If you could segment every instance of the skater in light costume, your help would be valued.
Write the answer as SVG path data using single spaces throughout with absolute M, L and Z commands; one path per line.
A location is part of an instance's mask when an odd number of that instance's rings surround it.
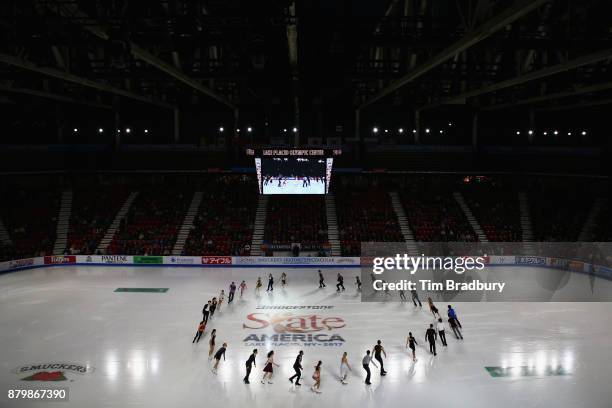
M 436 306 L 435 306 L 431 297 L 428 297 L 427 299 L 430 310 L 435 318 L 437 314 L 437 317 L 440 317 L 439 312 Z
M 246 282 L 243 280 L 240 285 L 240 298 L 242 298 L 244 292 L 247 288 Z
M 258 277 L 256 282 L 256 286 L 255 289 L 256 293 L 259 293 L 261 289 L 262 285 L 262 282 L 261 277 Z
M 315 366 L 315 370 L 312 377 L 315 382 L 311 388 L 312 391 L 316 393 L 321 393 L 320 389 L 321 377 L 321 369 L 322 361 L 318 361 L 317 365 Z
M 273 372 L 273 368 L 274 366 L 279 367 L 279 365 L 274 362 L 274 351 L 270 351 L 267 355 L 267 359 L 266 364 L 263 370 L 264 373 L 261 382 L 263 384 L 267 383 L 265 382 L 266 378 L 268 384 L 273 384 L 272 379 Z
M 224 361 L 225 361 L 225 355 L 227 347 L 227 343 L 223 343 L 222 347 L 216 352 L 214 357 L 215 361 L 215 363 L 212 370 L 216 374 L 218 369 L 219 363 L 221 359 L 222 356 Z
M 220 309 L 225 297 L 225 293 L 223 289 L 222 289 L 220 293 L 219 300 L 217 305 L 217 309 L 220 310 Z
M 340 374 L 340 380 L 342 384 L 347 384 L 348 371 L 353 371 L 348 362 L 347 353 L 348 352 L 343 352 L 342 359 L 341 357 Z
M 413 336 L 411 332 L 410 331 L 406 341 L 406 347 L 411 349 L 412 351 L 413 362 L 417 361 L 416 357 L 415 346 L 419 344 L 417 343 L 416 339 Z
M 287 275 L 284 271 L 281 275 L 281 283 L 283 287 L 286 285 L 287 277 Z
M 438 334 L 442 342 L 443 346 L 447 346 L 447 344 L 445 334 L 445 328 L 443 322 L 441 318 L 439 318 L 436 324 Z

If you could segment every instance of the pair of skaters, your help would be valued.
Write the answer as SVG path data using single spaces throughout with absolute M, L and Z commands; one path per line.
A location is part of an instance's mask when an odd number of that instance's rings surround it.
M 274 290 L 274 278 L 272 274 L 270 273 L 268 277 L 268 285 L 266 291 L 266 292 L 270 292 Z M 256 283 L 255 290 L 258 294 L 263 286 L 262 282 L 261 277 L 258 277 Z M 287 281 L 287 276 L 285 272 L 284 271 L 281 275 L 281 283 L 283 287 L 286 285 Z

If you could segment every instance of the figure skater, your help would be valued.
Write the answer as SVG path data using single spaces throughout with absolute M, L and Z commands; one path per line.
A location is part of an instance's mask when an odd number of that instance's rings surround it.
M 227 343 L 223 343 L 222 347 L 214 354 L 215 363 L 212 370 L 216 375 L 218 368 L 218 367 L 221 357 L 223 357 L 224 362 L 225 360 L 225 354 L 227 347 Z
M 281 275 L 281 283 L 283 287 L 286 285 L 287 274 L 284 271 Z
M 417 300 L 418 302 L 419 307 L 422 307 L 422 304 L 419 298 L 418 293 L 416 289 L 412 289 L 411 292 L 412 300 L 415 307 L 417 306 Z
M 381 343 L 381 340 L 377 340 L 377 344 L 374 347 L 374 357 L 380 364 L 380 372 L 381 376 L 385 376 L 387 373 L 384 369 L 384 365 L 382 357 L 383 354 L 386 359 L 386 352 L 383 347 Z
M 270 272 L 268 279 L 268 285 L 266 291 L 273 291 L 273 288 L 274 280 L 273 276 Z
M 215 297 L 213 297 L 209 311 L 210 309 L 210 313 L 209 317 L 212 318 L 214 315 L 215 311 L 217 307 L 217 298 Z
M 416 340 L 413 336 L 411 332 L 410 331 L 406 341 L 406 347 L 411 349 L 412 351 L 413 362 L 416 362 L 417 360 L 415 350 L 416 347 L 414 346 L 418 345 Z
M 405 294 L 404 290 L 402 289 L 400 290 L 399 291 L 399 296 L 401 301 L 405 301 L 407 300 Z
M 340 379 L 341 383 L 345 385 L 348 384 L 346 380 L 348 376 L 348 370 L 353 371 L 348 362 L 347 353 L 347 352 L 343 352 L 342 359 L 341 357 L 340 374 Z
M 258 277 L 257 280 L 255 289 L 256 293 L 259 293 L 262 286 L 262 284 L 261 277 Z
M 371 350 L 367 350 L 365 355 L 362 360 L 362 365 L 363 367 L 366 372 L 366 377 L 365 384 L 367 385 L 371 385 L 370 379 L 371 377 L 371 372 L 369 366 L 370 362 L 371 363 L 378 368 L 374 362 L 373 363 L 370 351 Z
M 450 326 L 453 331 L 453 332 L 457 339 L 459 339 L 463 340 L 463 337 L 459 327 L 458 328 L 457 320 L 453 318 L 449 318 L 448 321 Z
M 442 342 L 443 346 L 447 346 L 447 344 L 445 334 L 445 328 L 443 322 L 441 318 L 438 318 L 437 325 L 438 334 Z
M 235 292 L 237 288 L 236 284 L 233 282 L 232 281 L 229 287 L 228 304 L 232 303 L 232 302 L 234 298 Z
M 428 297 L 427 299 L 429 306 L 430 310 L 435 318 L 436 318 L 436 315 L 440 316 L 437 307 L 435 306 L 431 297 Z
M 246 374 L 243 380 L 244 384 L 250 384 L 249 379 L 252 367 L 256 367 L 255 359 L 258 351 L 257 349 L 254 349 L 248 360 L 246 362 Z
M 224 289 L 222 289 L 220 293 L 219 300 L 217 306 L 217 308 L 219 311 L 224 300 L 225 294 Z
M 272 379 L 273 371 L 273 366 L 275 366 L 279 367 L 279 365 L 275 363 L 274 362 L 274 351 L 270 351 L 267 355 L 267 359 L 266 364 L 263 370 L 264 374 L 261 381 L 262 384 L 265 384 L 266 377 L 267 379 L 268 384 L 273 384 L 271 380 Z
M 433 324 L 430 324 L 429 328 L 427 330 L 425 335 L 425 339 L 429 342 L 430 349 L 430 353 L 434 355 L 435 356 L 437 355 L 436 350 L 436 344 L 435 342 L 437 338 L 437 334 L 433 327 Z
M 355 283 L 357 287 L 357 291 L 359 292 L 361 291 L 361 287 L 362 283 L 359 277 L 360 276 L 355 276 L 356 281 Z
M 319 288 L 323 288 L 327 286 L 325 284 L 324 281 L 324 277 L 321 271 L 322 270 L 318 270 L 319 278 Z
M 210 312 L 209 310 L 211 306 L 211 300 L 208 300 L 207 304 L 205 304 L 202 311 L 203 316 L 203 320 L 206 324 L 208 321 L 208 320 Z
M 242 298 L 244 290 L 245 291 L 247 287 L 247 286 L 245 281 L 243 280 L 240 285 L 239 288 L 240 286 L 240 298 Z
M 337 288 L 337 292 L 344 291 L 345 291 L 345 286 L 344 288 L 343 281 L 344 281 L 343 277 L 339 272 L 337 275 L 337 282 L 338 282 L 336 286 Z M 341 288 L 343 289 L 340 289 Z
M 300 351 L 297 356 L 293 366 L 295 373 L 291 378 L 290 376 L 289 380 L 292 384 L 295 377 L 296 380 L 295 383 L 296 386 L 302 386 L 299 382 L 301 377 L 301 371 L 303 368 L 301 364 L 302 362 L 303 355 L 303 351 Z
M 315 370 L 312 377 L 315 382 L 311 388 L 312 391 L 316 393 L 321 393 L 320 389 L 321 375 L 321 369 L 322 361 L 318 361 L 317 365 L 315 366 Z
M 214 351 L 215 345 L 216 333 L 216 329 L 213 329 L 210 335 L 209 346 L 209 359 L 212 358 L 212 355 Z
M 459 321 L 455 311 L 450 304 L 449 306 L 448 304 L 448 311 L 447 309 L 448 316 L 449 318 L 453 318 L 458 326 L 460 327 L 458 328 L 462 328 L 460 321 Z
M 205 329 L 205 322 L 202 320 L 199 324 L 197 329 L 196 334 L 192 342 L 192 344 L 195 343 L 199 343 L 201 337 Z

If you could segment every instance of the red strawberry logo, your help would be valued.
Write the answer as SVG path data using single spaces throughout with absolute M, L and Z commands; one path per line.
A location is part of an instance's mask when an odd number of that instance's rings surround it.
M 64 371 L 60 371 L 48 372 L 45 371 L 36 373 L 31 376 L 21 379 L 24 381 L 65 381 L 68 379 L 64 375 Z

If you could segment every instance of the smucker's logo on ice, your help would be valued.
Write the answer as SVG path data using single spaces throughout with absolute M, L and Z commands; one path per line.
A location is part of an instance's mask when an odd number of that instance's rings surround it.
M 14 369 L 13 372 L 18 375 L 27 375 L 21 378 L 22 381 L 41 381 L 45 382 L 52 381 L 66 381 L 69 379 L 65 373 L 85 374 L 93 372 L 94 368 L 88 365 L 78 363 L 54 362 L 52 363 L 28 364 Z
M 246 321 L 243 325 L 243 329 L 252 330 L 264 330 L 268 333 L 253 333 L 247 336 L 244 340 L 246 346 L 263 346 L 269 344 L 273 346 L 287 346 L 291 345 L 308 346 L 342 346 L 346 340 L 335 331 L 347 326 L 343 318 L 335 316 L 323 316 L 317 313 L 324 308 L 319 306 L 310 308 L 318 311 L 313 313 L 302 312 L 309 307 L 296 306 L 294 307 L 279 307 L 284 309 L 303 310 L 300 313 L 292 312 L 278 312 L 274 313 L 262 312 L 257 312 L 247 315 Z

